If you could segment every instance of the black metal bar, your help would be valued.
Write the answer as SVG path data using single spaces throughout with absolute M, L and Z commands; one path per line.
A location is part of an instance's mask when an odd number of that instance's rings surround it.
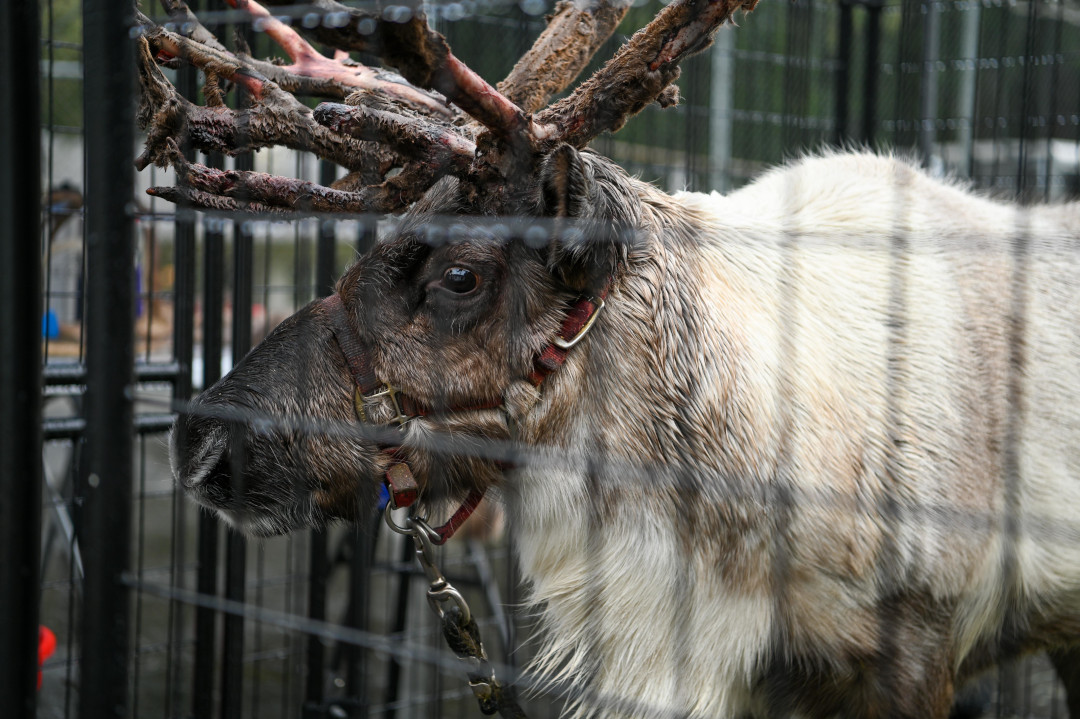
M 368 215 L 360 223 L 360 229 L 356 243 L 356 250 L 358 254 L 362 255 L 367 253 L 375 244 L 378 238 L 377 225 L 377 219 L 373 216 Z
M 253 237 L 244 222 L 234 225 L 232 350 L 234 363 L 250 350 L 252 342 L 251 312 L 253 279 Z M 237 717 L 241 715 L 243 688 L 244 617 L 229 614 L 224 617 L 224 641 L 223 645 L 221 713 L 223 717 Z M 245 599 L 246 541 L 241 533 L 230 530 L 225 533 L 225 598 L 242 603 Z M 230 467 L 232 487 L 237 496 L 243 496 L 245 489 L 245 460 L 244 447 L 246 427 L 236 422 L 231 428 L 232 446 Z M 236 170 L 249 171 L 255 169 L 251 153 L 246 153 L 236 158 Z
M 860 137 L 862 142 L 868 146 L 872 146 L 876 139 L 877 119 L 878 79 L 881 49 L 881 25 L 882 5 L 880 0 L 866 3 L 866 53 L 863 92 L 863 113 Z
M 369 592 L 376 533 L 379 526 L 377 514 L 356 523 L 353 539 L 354 547 L 350 570 L 350 611 L 347 616 L 346 625 L 361 631 L 367 631 L 369 618 Z M 367 673 L 367 651 L 362 647 L 349 644 L 346 648 L 346 690 L 353 703 L 351 716 L 357 717 L 367 716 L 369 705 L 366 677 Z
M 204 387 L 208 387 L 221 378 L 224 251 L 224 242 L 220 221 L 210 220 L 205 224 L 203 268 L 203 365 Z M 193 679 L 193 712 L 196 717 L 212 717 L 215 691 L 214 677 L 216 638 L 216 612 L 206 607 L 196 609 L 195 626 L 196 643 Z M 216 595 L 220 536 L 220 522 L 209 512 L 200 512 L 198 527 L 198 569 L 196 586 L 199 594 Z M 210 166 L 222 166 L 222 156 L 216 155 L 209 159 Z
M 133 6 L 106 0 L 86 0 L 83 5 L 84 74 L 83 99 L 85 138 L 85 222 L 87 265 L 86 340 L 87 344 L 86 443 L 81 489 L 84 494 L 80 543 L 85 573 L 82 617 L 79 714 L 84 719 L 126 716 L 129 705 L 129 617 L 130 589 L 120 579 L 129 570 L 133 495 L 134 408 L 133 389 L 135 294 L 134 260 L 135 248 L 134 220 L 129 211 L 134 191 L 134 45 L 128 32 L 134 25 Z
M 313 530 L 310 534 L 310 575 L 308 587 L 308 617 L 324 622 L 326 615 L 327 584 L 331 567 L 328 556 L 328 537 L 325 530 Z M 304 716 L 308 719 L 325 716 L 325 648 L 323 639 L 310 635 L 307 640 L 307 667 Z M 320 225 L 316 251 L 316 291 L 319 296 L 327 296 L 333 292 L 335 276 L 334 252 L 335 246 L 334 224 L 325 220 Z M 320 185 L 329 186 L 333 181 L 336 173 L 334 164 L 324 160 L 320 164 Z
M 204 220 L 202 316 L 203 338 L 202 356 L 203 362 L 203 389 L 209 387 L 220 378 L 222 351 L 223 276 L 224 253 L 220 221 Z M 213 704 L 215 695 L 216 611 L 201 605 L 195 611 L 195 637 L 192 708 L 194 716 L 209 719 L 213 716 Z M 199 512 L 197 533 L 197 553 L 198 567 L 196 585 L 199 594 L 217 595 L 218 560 L 220 536 L 220 523 L 210 512 Z M 207 164 L 220 168 L 224 159 L 219 153 L 208 155 Z M 193 0 L 190 6 L 197 13 L 206 7 L 206 0 Z M 207 29 L 216 34 L 221 28 L 212 23 Z
M 853 4 L 847 0 L 842 0 L 839 5 L 839 19 L 837 58 L 838 62 L 835 81 L 835 105 L 834 110 L 835 120 L 833 144 L 840 146 L 850 138 L 849 127 L 850 80 L 852 61 L 853 29 Z
M 0 347 L 5 348 L 0 354 L 0 588 L 0 715 L 14 718 L 36 716 L 36 693 L 42 480 L 41 457 L 41 413 L 42 257 L 40 247 L 40 188 L 41 184 L 39 72 L 40 40 L 37 2 L 10 2 L 0 8 L 0 104 L 9 110 L 0 114 L 0 143 L 8 158 L 0 164 Z
M 326 621 L 327 582 L 330 570 L 327 552 L 328 548 L 328 539 L 325 530 L 313 530 L 310 535 L 310 576 L 308 586 L 308 618 L 319 621 Z M 307 667 L 304 713 L 305 719 L 312 719 L 325 716 L 325 684 L 324 680 L 325 664 L 325 650 L 323 638 L 310 634 L 307 640 Z
M 221 697 L 221 717 L 241 717 L 243 687 L 244 618 L 235 614 L 226 614 L 223 621 L 223 647 L 221 673 L 222 678 Z M 241 533 L 229 528 L 225 534 L 225 578 L 224 594 L 226 599 L 241 603 L 245 600 L 246 543 Z M 244 475 L 246 428 L 240 423 L 230 423 L 230 468 L 232 485 L 242 494 L 244 486 Z
M 1056 132 L 1054 124 L 1048 122 L 1048 128 L 1046 140 L 1046 154 L 1047 158 L 1044 176 L 1044 185 L 1045 189 L 1042 201 L 1049 202 L 1052 198 L 1053 143 Z M 1061 63 L 1055 61 L 1051 68 L 1051 78 L 1047 86 L 1050 88 L 1048 118 L 1056 118 L 1058 114 L 1058 103 L 1061 96 L 1058 92 Z M 1054 30 L 1053 47 L 1051 53 L 1056 59 L 1061 53 L 1063 34 L 1065 23 L 1064 17 L 1065 7 L 1063 3 L 1058 6 L 1057 15 L 1054 21 Z M 1061 657 L 1067 654 L 1080 656 L 1080 651 L 1074 652 L 1062 653 Z M 1076 671 L 1080 673 L 1080 666 L 1076 666 Z M 1063 671 L 1069 670 L 1063 664 Z
M 936 120 L 938 113 L 938 104 L 939 72 L 936 66 L 940 53 L 941 17 L 935 3 L 928 2 L 923 5 L 922 32 L 921 65 L 919 88 L 918 142 L 919 152 L 924 165 L 929 165 L 934 152 L 934 147 L 937 141 Z
M 175 221 L 174 251 L 174 363 L 177 369 L 173 386 L 173 399 L 180 407 L 189 400 L 192 392 L 192 369 L 194 354 L 195 282 L 195 225 L 192 217 L 181 212 Z M 186 611 L 173 599 L 169 606 L 169 656 L 166 681 L 168 700 L 166 716 L 175 718 L 183 715 L 182 700 L 183 694 L 181 678 L 185 655 L 182 649 Z M 186 565 L 186 511 L 187 503 L 178 486 L 174 487 L 172 513 L 172 534 L 170 587 L 183 586 L 183 574 L 177 569 Z M 177 71 L 176 89 L 186 98 L 193 101 L 198 92 L 196 69 L 186 64 Z M 185 422 L 177 422 L 174 429 L 177 444 L 184 445 Z M 188 159 L 193 159 L 194 153 L 189 146 L 182 149 Z
M 808 92 L 809 84 L 805 60 L 809 57 L 813 15 L 811 4 L 812 0 L 794 0 L 787 4 L 786 15 L 785 61 L 783 75 L 783 87 L 782 112 L 785 118 L 785 122 L 782 127 L 783 147 L 788 151 L 804 148 L 808 136 L 806 130 L 800 126 L 799 120 L 805 118 L 808 110 Z
M 398 573 L 398 583 L 396 601 L 392 630 L 393 635 L 400 635 L 405 631 L 407 620 L 410 590 L 412 582 L 409 571 L 403 571 Z M 401 678 L 403 666 L 399 659 L 392 657 L 388 665 L 385 702 L 388 707 L 386 714 L 387 719 L 396 719 L 396 705 L 401 687 Z M 410 541 L 406 539 L 401 542 L 401 563 L 408 563 L 412 561 L 415 553 Z
M 318 296 L 323 297 L 332 294 L 334 290 L 336 279 L 335 247 L 336 243 L 335 224 L 332 220 L 324 220 L 320 222 L 318 240 L 316 251 L 316 292 Z M 320 163 L 320 184 L 328 187 L 333 183 L 336 177 L 336 166 L 331 162 L 322 159 Z
M 1033 140 L 1033 132 L 1029 126 L 1029 119 L 1034 104 L 1034 77 L 1035 67 L 1032 61 L 1036 56 L 1038 37 L 1039 2 L 1029 3 L 1025 33 L 1024 55 L 1026 59 L 1023 70 L 1020 111 L 1017 181 L 1017 196 L 1024 201 L 1030 200 L 1027 168 L 1029 147 Z M 1049 155 L 1046 162 L 1050 162 Z

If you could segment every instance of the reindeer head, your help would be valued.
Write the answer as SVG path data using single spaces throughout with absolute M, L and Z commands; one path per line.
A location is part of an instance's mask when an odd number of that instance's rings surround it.
M 428 502 L 457 498 L 500 481 L 500 464 L 480 449 L 480 440 L 509 439 L 512 425 L 538 402 L 537 362 L 578 302 L 601 296 L 620 270 L 641 220 L 641 187 L 612 163 L 581 148 L 602 131 L 615 129 L 650 102 L 672 103 L 680 59 L 709 45 L 714 30 L 747 2 L 699 0 L 673 3 L 571 96 L 541 110 L 549 97 L 569 83 L 626 11 L 624 2 L 564 4 L 537 44 L 496 91 L 463 65 L 417 12 L 405 23 L 378 20 L 347 9 L 352 25 L 333 30 L 333 45 L 378 53 L 407 78 L 369 80 L 317 54 L 290 30 L 267 19 L 269 29 L 297 61 L 272 82 L 249 57 L 230 55 L 206 39 L 182 38 L 145 21 L 142 69 L 146 117 L 152 125 L 142 163 L 153 161 L 175 165 L 181 185 L 151 192 L 201 207 L 271 212 L 300 210 L 406 212 L 396 231 L 345 272 L 332 302 L 313 302 L 280 326 L 224 378 L 195 400 L 174 431 L 173 454 L 177 480 L 198 500 L 246 531 L 264 535 L 366 513 L 389 461 L 407 457 Z M 186 162 L 173 143 L 185 138 L 231 152 L 274 142 L 320 151 L 354 170 L 337 188 L 327 188 L 257 173 L 215 170 Z M 157 71 L 151 55 L 180 56 L 245 85 L 256 101 L 251 110 L 195 107 L 178 97 Z M 313 74 L 359 88 L 345 105 L 328 103 L 308 113 L 281 87 Z M 602 25 L 571 67 L 552 61 L 582 24 Z M 224 128 L 231 123 L 245 126 L 244 143 Z M 356 368 L 359 362 L 375 384 L 365 388 Z M 416 415 L 400 431 L 391 428 L 405 414 Z M 239 4 L 256 14 L 266 12 L 250 1 Z M 280 130 L 281 117 L 290 117 L 291 130 Z

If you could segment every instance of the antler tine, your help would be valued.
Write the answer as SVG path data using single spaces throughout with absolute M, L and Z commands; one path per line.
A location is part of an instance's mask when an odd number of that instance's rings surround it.
M 380 183 L 363 187 L 356 191 L 344 191 L 297 179 L 250 171 L 222 170 L 186 161 L 174 140 L 168 139 L 164 150 L 176 172 L 179 184 L 175 187 L 151 187 L 146 191 L 150 195 L 188 206 L 216 210 L 268 214 L 321 212 L 326 213 L 387 213 L 400 211 L 416 200 L 437 178 L 438 169 L 422 163 L 413 163 L 405 167 L 399 174 Z
M 511 101 L 528 113 L 534 113 L 546 107 L 551 98 L 568 87 L 577 77 L 599 49 L 615 30 L 631 6 L 631 0 L 565 0 L 559 2 L 545 29 L 504 80 L 496 88 Z
M 227 52 L 226 48 L 220 42 L 198 19 L 183 0 L 160 0 L 160 4 L 172 20 L 180 27 L 189 28 L 183 34 L 193 40 L 221 52 Z
M 399 10 L 407 15 L 387 20 L 331 0 L 312 0 L 311 7 L 327 16 L 343 19 L 329 27 L 324 23 L 305 30 L 319 41 L 336 48 L 359 51 L 376 55 L 395 68 L 412 84 L 437 91 L 491 131 L 496 137 L 513 146 L 528 144 L 530 124 L 526 113 L 453 55 L 444 37 L 431 29 L 421 11 L 399 5 Z M 270 4 L 286 4 L 289 0 L 266 0 Z
M 295 30 L 270 14 L 264 7 L 254 0 L 226 0 L 231 6 L 246 11 L 259 22 L 261 29 L 274 39 L 293 61 L 292 65 L 281 67 L 280 71 L 306 77 L 330 80 L 343 86 L 376 92 L 427 114 L 448 119 L 454 119 L 454 112 L 447 106 L 444 98 L 436 96 L 384 71 L 378 71 L 358 63 L 346 64 L 321 54 Z M 251 60 L 260 65 L 278 66 Z M 335 99 L 343 99 L 343 94 Z
M 535 119 L 536 133 L 547 143 L 565 142 L 581 148 L 602 132 L 618 130 L 631 117 L 659 98 L 679 75 L 679 64 L 683 59 L 708 47 L 717 28 L 738 10 L 752 11 L 758 0 L 677 0 L 658 14 L 650 24 L 635 34 L 606 65 L 575 90 L 573 94 L 537 115 Z
M 376 108 L 335 103 L 322 103 L 314 111 L 314 120 L 336 132 L 362 140 L 389 142 L 405 157 L 435 165 L 446 165 L 451 172 L 465 171 L 474 158 L 476 148 L 474 143 L 452 129 L 423 119 Z
M 160 0 L 160 4 L 176 25 L 180 35 L 225 55 L 234 57 L 243 65 L 254 70 L 287 92 L 333 99 L 344 99 L 353 89 L 332 77 L 320 77 L 297 74 L 273 63 L 256 59 L 242 52 L 232 53 L 204 26 L 183 0 Z M 374 72 L 367 68 L 369 74 Z
M 310 109 L 266 79 L 246 69 L 233 57 L 164 30 L 148 21 L 143 26 L 144 35 L 139 39 L 138 62 L 140 82 L 143 92 L 139 117 L 142 125 L 149 128 L 145 150 L 135 164 L 141 170 L 153 162 L 162 166 L 169 164 L 165 141 L 169 138 L 190 139 L 198 150 L 219 151 L 230 155 L 274 145 L 309 151 L 353 170 L 363 170 L 367 174 L 383 172 L 401 162 L 400 157 L 388 148 L 335 134 L 314 121 Z M 216 73 L 244 84 L 260 100 L 249 109 L 233 110 L 222 106 L 202 107 L 183 98 L 162 75 L 152 57 L 158 49 L 186 59 L 210 73 Z

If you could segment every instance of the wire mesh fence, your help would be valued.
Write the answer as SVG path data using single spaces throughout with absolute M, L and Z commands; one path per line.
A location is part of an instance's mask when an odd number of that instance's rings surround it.
M 4 346 L 5 356 L 33 356 L 41 367 L 41 517 L 39 581 L 2 590 L 36 601 L 40 622 L 58 638 L 35 695 L 37 716 L 297 717 L 479 715 L 460 661 L 447 649 L 426 595 L 430 579 L 416 563 L 413 541 L 386 528 L 374 509 L 349 521 L 258 540 L 246 539 L 184 497 L 169 459 L 171 426 L 195 394 L 215 383 L 289 316 L 334 290 L 334 280 L 401 225 L 382 214 L 296 212 L 274 215 L 182 209 L 142 191 L 178 183 L 173 169 L 131 168 L 144 138 L 133 136 L 137 99 L 133 43 L 139 32 L 129 14 L 90 0 L 48 0 L 38 4 L 41 141 L 40 267 L 8 266 L 9 287 L 24 273 L 40 273 L 40 343 Z M 809 154 L 862 147 L 906 155 L 932 175 L 958 177 L 997 197 L 1060 203 L 1080 196 L 1080 7 L 1069 1 L 836 2 L 763 2 L 736 27 L 722 27 L 712 48 L 683 63 L 678 107 L 649 106 L 617 133 L 601 135 L 590 146 L 631 173 L 667 191 L 731 192 L 775 165 Z M 573 707 L 574 679 L 604 672 L 603 666 L 555 665 L 553 682 L 523 669 L 542 649 L 519 569 L 518 523 L 489 499 L 459 537 L 436 552 L 437 564 L 471 607 L 501 679 L 516 684 L 529 717 L 557 716 Z M 464 63 L 489 80 L 503 78 L 544 27 L 549 3 L 492 1 L 433 4 L 426 13 Z M 1045 654 L 1021 661 L 1005 661 L 960 690 L 953 716 L 1067 716 L 1065 692 Z M 534 457 L 535 448 L 501 440 L 471 442 L 450 432 L 438 456 L 478 454 L 508 465 L 589 462 L 601 490 L 609 474 L 667 482 L 664 465 L 634 466 L 618 448 L 597 448 L 594 456 Z M 329 185 L 347 171 L 310 153 L 275 148 L 233 157 L 198 155 L 207 165 L 293 177 Z M 455 217 L 431 216 L 424 235 L 431 247 L 452 246 L 465 229 L 503 243 L 550 237 L 553 228 L 531 218 L 500 218 L 464 228 Z M 242 11 L 192 2 L 201 22 L 234 50 L 284 58 L 261 24 Z M 266 430 L 380 441 L 349 418 L 256 413 Z M 658 1 L 638 2 L 582 75 L 586 77 L 663 7 Z M 205 102 L 215 81 L 181 62 L 163 61 L 165 77 L 186 97 Z M 273 8 L 297 28 L 333 22 L 324 9 L 298 5 Z M 901 309 L 892 341 L 922 300 L 913 295 Z M 600 699 L 632 715 L 648 712 L 621 696 Z M 236 451 L 231 487 L 244 486 L 248 466 Z M 185 31 L 156 6 L 141 9 L 168 29 Z M 292 392 L 302 405 L 322 389 L 299 382 Z M 131 330 L 129 344 L 94 348 L 93 343 Z M 125 119 L 128 135 L 114 133 L 103 105 Z M 91 260 L 103 243 L 121 252 L 111 263 Z M 18 426 L 18 405 L 5 401 L 6 425 Z M 688 619 L 681 636 L 716 631 Z M 8 63 L 0 71 L 12 79 L 23 70 Z

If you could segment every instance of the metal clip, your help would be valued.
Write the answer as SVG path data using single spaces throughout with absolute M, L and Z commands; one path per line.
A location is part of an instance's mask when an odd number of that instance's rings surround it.
M 441 619 L 444 615 L 443 604 L 450 601 L 456 604 L 461 614 L 461 622 L 466 625 L 471 619 L 471 610 L 461 593 L 449 583 L 434 562 L 434 550 L 433 539 L 439 536 L 427 523 L 423 517 L 412 515 L 407 518 L 404 526 L 399 525 L 392 517 L 393 506 L 389 503 L 384 511 L 384 521 L 394 532 L 413 538 L 415 555 L 430 584 L 427 594 L 428 602 L 432 609 Z
M 577 333 L 571 338 L 565 339 L 556 334 L 551 340 L 554 345 L 564 350 L 568 350 L 574 346 L 589 332 L 598 316 L 605 306 L 605 301 L 601 298 L 590 298 L 590 301 L 597 305 L 596 309 Z
M 382 389 L 376 391 L 370 394 L 360 396 L 356 401 L 358 412 L 364 422 L 368 421 L 362 407 L 364 401 L 377 399 L 383 397 L 389 397 L 395 414 L 391 421 L 396 422 L 402 427 L 412 418 L 404 414 L 398 397 L 401 392 L 398 388 L 388 384 L 384 384 Z
M 415 535 L 415 530 L 410 528 L 408 520 L 404 527 L 396 523 L 393 518 L 392 513 L 395 509 L 392 504 L 388 502 L 384 510 L 384 521 L 391 530 L 399 534 L 411 537 Z
M 427 593 L 428 602 L 432 609 L 441 619 L 444 615 L 443 604 L 448 601 L 453 601 L 457 606 L 461 614 L 460 622 L 467 625 L 471 620 L 471 611 L 467 603 L 459 591 L 444 580 L 444 586 L 436 588 L 435 584 L 430 587 Z
M 473 692 L 475 697 L 481 702 L 488 702 L 494 700 L 494 690 L 492 684 L 493 680 L 471 679 L 469 685 Z
M 416 547 L 416 555 L 430 583 L 427 595 L 429 604 L 434 612 L 442 619 L 444 613 L 442 605 L 448 601 L 453 601 L 457 606 L 461 614 L 461 623 L 468 624 L 471 620 L 471 610 L 460 592 L 449 583 L 435 564 L 433 556 L 433 539 L 439 535 L 421 517 L 410 517 L 409 524 L 416 529 L 413 537 Z

